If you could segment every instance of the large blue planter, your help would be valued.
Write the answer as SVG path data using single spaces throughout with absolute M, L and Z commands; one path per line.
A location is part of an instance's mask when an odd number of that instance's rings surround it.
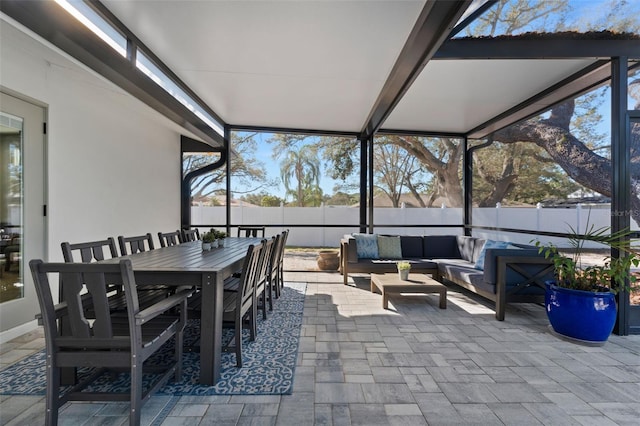
M 545 306 L 550 323 L 556 333 L 575 339 L 596 343 L 605 343 L 611 333 L 615 324 L 617 311 L 615 297 L 611 292 L 593 292 L 569 289 L 556 286 L 554 281 L 546 282 Z

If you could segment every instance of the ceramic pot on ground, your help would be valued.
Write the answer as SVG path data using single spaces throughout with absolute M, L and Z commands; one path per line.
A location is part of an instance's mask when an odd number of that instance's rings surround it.
M 318 268 L 321 270 L 337 270 L 339 266 L 339 257 L 337 252 L 332 250 L 320 250 L 317 261 Z
M 557 286 L 554 281 L 546 282 L 545 306 L 550 323 L 556 333 L 569 338 L 591 343 L 602 344 L 606 342 L 614 327 L 617 314 L 615 295 L 610 292 L 594 292 L 569 289 Z

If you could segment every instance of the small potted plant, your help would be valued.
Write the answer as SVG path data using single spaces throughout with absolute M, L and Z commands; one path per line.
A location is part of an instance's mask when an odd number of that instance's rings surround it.
M 587 220 L 587 232 L 581 236 L 571 227 L 569 241 L 574 250 L 572 256 L 567 256 L 560 253 L 558 248 L 552 244 L 541 245 L 539 241 L 535 243 L 546 258 L 551 260 L 554 267 L 555 281 L 546 282 L 545 307 L 552 329 L 558 334 L 579 341 L 594 344 L 604 344 L 613 330 L 617 315 L 617 308 L 615 296 L 620 290 L 632 288 L 637 278 L 629 272 L 631 267 L 637 267 L 640 262 L 638 254 L 631 250 L 628 231 L 609 234 L 610 227 L 594 229 Z M 620 257 L 606 256 L 602 264 L 584 266 L 581 259 L 586 241 L 594 241 L 620 251 Z
M 212 244 L 215 240 L 215 238 L 214 234 L 210 231 L 208 232 L 204 232 L 202 235 L 202 250 L 204 251 L 208 251 L 212 248 Z
M 410 272 L 411 266 L 410 262 L 406 261 L 400 261 L 396 263 L 399 276 L 399 279 L 404 281 L 408 280 L 408 277 Z
M 227 237 L 227 233 L 223 231 L 217 231 L 217 236 L 219 247 L 225 247 L 225 238 Z

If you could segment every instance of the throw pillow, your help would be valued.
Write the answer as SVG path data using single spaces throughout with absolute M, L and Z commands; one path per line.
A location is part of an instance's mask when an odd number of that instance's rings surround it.
M 399 236 L 384 236 L 378 235 L 378 241 L 377 239 L 378 249 L 378 254 L 380 259 L 402 259 L 402 254 L 400 238 Z
M 379 257 L 378 251 L 377 236 L 376 234 L 368 234 L 354 233 L 353 235 L 356 241 L 356 249 L 358 258 L 369 259 L 378 259 Z
M 487 249 L 503 249 L 508 247 L 511 243 L 504 241 L 500 241 L 486 240 L 484 245 L 482 249 L 474 266 L 474 268 L 480 270 L 484 270 L 484 263 Z

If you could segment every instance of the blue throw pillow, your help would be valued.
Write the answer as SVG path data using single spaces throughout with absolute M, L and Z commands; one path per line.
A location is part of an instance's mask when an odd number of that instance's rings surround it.
M 358 258 L 369 259 L 379 259 L 377 238 L 377 234 L 370 234 L 354 233 L 353 235 L 356 241 L 356 249 Z
M 484 245 L 482 249 L 474 266 L 474 268 L 480 270 L 484 270 L 484 266 L 486 251 L 488 249 L 502 249 L 510 247 L 510 243 L 505 241 L 500 241 L 486 240 Z

